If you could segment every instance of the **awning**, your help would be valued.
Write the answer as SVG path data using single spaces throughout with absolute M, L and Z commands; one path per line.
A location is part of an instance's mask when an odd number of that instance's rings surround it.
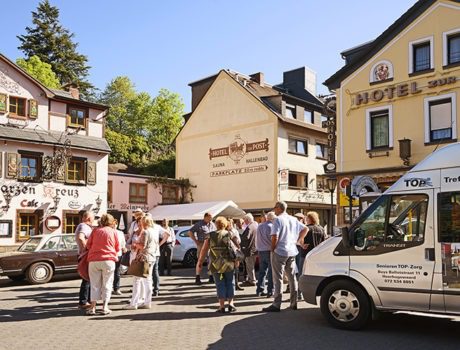
M 214 218 L 218 216 L 223 216 L 231 218 L 240 218 L 245 215 L 245 212 L 241 209 L 232 201 L 220 201 L 216 202 L 206 202 L 186 204 L 168 205 L 161 205 L 156 207 L 149 211 L 155 221 L 164 219 L 173 220 L 199 220 L 203 219 L 205 213 L 208 212 L 212 214 Z

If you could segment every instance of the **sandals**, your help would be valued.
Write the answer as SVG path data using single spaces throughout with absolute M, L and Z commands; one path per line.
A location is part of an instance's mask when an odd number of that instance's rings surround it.
M 104 310 L 102 310 L 101 313 L 103 315 L 107 315 L 111 314 L 112 310 L 108 309 Z
M 222 313 L 222 314 L 226 313 L 225 308 L 217 308 L 219 309 L 215 311 L 218 313 Z
M 96 314 L 96 313 L 94 309 L 87 309 L 86 311 L 86 315 L 91 316 L 97 315 Z

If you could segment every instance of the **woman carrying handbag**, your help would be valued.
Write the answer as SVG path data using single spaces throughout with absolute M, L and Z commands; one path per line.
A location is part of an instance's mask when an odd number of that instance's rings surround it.
M 135 260 L 132 261 L 130 267 L 133 266 L 133 262 L 140 263 L 148 264 L 147 274 L 138 274 L 144 277 L 133 275 L 133 289 L 131 301 L 124 309 L 130 310 L 143 309 L 150 309 L 153 289 L 152 282 L 152 274 L 155 263 L 157 265 L 160 254 L 160 244 L 163 244 L 167 239 L 169 234 L 162 229 L 161 226 L 154 224 L 153 219 L 149 216 L 144 216 L 141 220 L 141 229 L 139 235 L 132 243 L 132 252 L 135 251 Z M 162 234 L 163 238 L 161 242 L 159 241 L 160 233 Z M 143 296 L 143 303 L 141 301 Z

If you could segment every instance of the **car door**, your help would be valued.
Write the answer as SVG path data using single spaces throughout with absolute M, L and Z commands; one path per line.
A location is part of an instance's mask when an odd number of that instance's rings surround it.
M 442 276 L 442 286 L 445 310 L 448 313 L 460 313 L 460 221 L 460 191 L 441 192 L 438 196 L 439 226 L 439 231 L 438 240 L 441 252 Z
M 75 240 L 75 235 L 63 235 L 61 238 L 61 244 L 58 253 L 60 261 L 61 267 L 62 272 L 72 272 L 77 270 L 77 265 L 78 249 L 77 244 Z
M 383 307 L 390 309 L 408 309 L 426 311 L 430 310 L 432 283 L 435 261 L 426 254 L 434 248 L 434 240 L 433 219 L 434 207 L 432 199 L 433 189 L 397 194 L 382 195 L 357 221 L 353 226 L 354 244 L 350 251 L 350 270 L 361 275 L 372 283 L 378 293 Z

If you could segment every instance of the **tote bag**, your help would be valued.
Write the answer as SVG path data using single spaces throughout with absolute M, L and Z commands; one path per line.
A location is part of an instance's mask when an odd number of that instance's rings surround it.
M 78 258 L 78 266 L 77 268 L 78 272 L 82 279 L 88 281 L 90 280 L 89 275 L 88 268 L 89 270 L 88 254 L 88 250 L 85 250 Z

